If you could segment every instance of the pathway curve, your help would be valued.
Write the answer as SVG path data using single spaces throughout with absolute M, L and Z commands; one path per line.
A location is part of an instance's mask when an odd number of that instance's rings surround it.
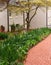
M 25 61 L 24 65 L 51 65 L 51 35 L 48 36 L 48 37 L 37 45 L 31 49 L 29 50 L 26 61 Z

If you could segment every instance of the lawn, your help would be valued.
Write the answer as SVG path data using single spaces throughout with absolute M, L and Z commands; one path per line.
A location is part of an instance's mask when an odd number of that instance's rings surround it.
M 29 50 L 30 49 L 37 44 L 38 44 L 38 42 L 42 41 L 44 39 L 50 34 L 51 34 L 51 29 L 45 28 L 39 28 L 41 29 L 37 29 L 29 31 L 25 33 L 18 34 L 14 34 L 10 33 L 12 34 L 6 33 L 8 34 L 2 33 L 3 35 L 0 36 L 0 40 L 3 39 L 3 40 L 4 41 L 0 41 L 0 65 L 23 65 L 23 61 L 26 59 L 27 53 Z M 1 33 L 0 32 L 0 34 L 1 34 Z M 4 37 L 5 38 L 3 38 L 3 37 Z

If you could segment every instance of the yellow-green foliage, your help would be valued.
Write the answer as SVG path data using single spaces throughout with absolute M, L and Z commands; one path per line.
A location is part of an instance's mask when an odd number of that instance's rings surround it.
M 19 13 L 24 11 L 24 12 L 29 10 L 30 7 L 31 9 L 33 5 L 34 6 L 39 6 L 37 5 L 43 6 L 47 6 L 45 5 L 50 6 L 51 6 L 51 0 L 45 1 L 47 0 L 31 0 L 27 1 L 29 0 L 25 1 L 24 0 L 22 1 L 20 0 L 20 6 L 16 6 L 11 4 L 8 4 L 8 9 L 12 12 L 14 12 Z M 29 4 L 29 8 L 28 8 L 27 4 L 28 6 Z

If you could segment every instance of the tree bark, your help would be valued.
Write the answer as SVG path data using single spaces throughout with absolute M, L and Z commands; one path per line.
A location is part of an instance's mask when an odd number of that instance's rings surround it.
M 7 30 L 9 33 L 9 12 L 7 8 L 7 26 L 8 30 Z
M 28 22 L 27 25 L 27 31 L 29 31 L 30 27 L 30 22 Z
M 26 20 L 27 24 L 27 32 L 29 30 L 30 26 L 29 16 L 29 12 L 27 12 L 27 16 Z

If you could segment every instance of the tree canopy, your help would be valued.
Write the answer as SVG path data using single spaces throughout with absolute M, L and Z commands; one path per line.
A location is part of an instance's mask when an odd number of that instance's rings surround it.
M 21 11 L 27 11 L 28 9 L 27 5 L 28 7 L 28 3 L 29 4 L 30 8 L 34 5 L 37 6 L 35 5 L 46 6 L 51 6 L 51 0 L 29 0 L 30 1 L 28 2 L 28 0 L 4 0 L 0 0 L 0 10 L 2 10 L 2 6 L 4 10 L 6 7 L 7 6 L 9 7 L 7 7 L 10 11 L 14 12 L 18 12 L 17 13 Z M 5 4 L 5 7 L 3 7 L 3 4 Z M 7 4 L 7 5 L 6 5 L 6 4 Z

